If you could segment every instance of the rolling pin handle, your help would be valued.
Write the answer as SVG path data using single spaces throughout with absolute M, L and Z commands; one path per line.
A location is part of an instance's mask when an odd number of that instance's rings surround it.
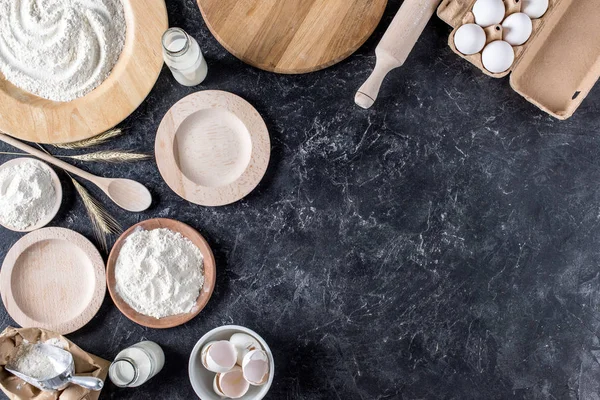
M 400 67 L 395 59 L 390 60 L 384 56 L 378 55 L 374 70 L 367 80 L 359 89 L 355 96 L 355 103 L 359 106 L 365 109 L 369 109 L 374 103 L 378 96 L 380 89 L 385 78 L 390 71 L 395 68 Z

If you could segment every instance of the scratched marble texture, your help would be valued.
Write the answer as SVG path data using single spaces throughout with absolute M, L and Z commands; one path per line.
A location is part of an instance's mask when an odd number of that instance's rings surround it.
M 152 209 L 137 215 L 118 210 L 90 185 L 86 185 L 126 227 L 150 217 L 169 217 L 191 224 L 205 236 L 215 251 L 218 269 L 217 286 L 212 300 L 198 318 L 181 327 L 164 331 L 142 328 L 122 316 L 107 296 L 99 313 L 86 327 L 68 336 L 84 349 L 109 359 L 120 350 L 145 338 L 159 343 L 166 350 L 167 362 L 162 373 L 138 389 L 118 389 L 109 383 L 100 399 L 189 399 L 195 396 L 187 378 L 187 357 L 197 339 L 213 327 L 232 323 L 248 326 L 263 335 L 273 349 L 277 367 L 275 381 L 268 399 L 458 399 L 600 399 L 600 118 L 600 91 L 595 88 L 572 119 L 561 123 L 538 110 L 510 89 L 507 79 L 493 80 L 451 52 L 446 43 L 450 28 L 434 16 L 404 67 L 391 74 L 374 109 L 364 112 L 353 105 L 353 95 L 374 65 L 374 48 L 401 2 L 390 0 L 386 16 L 372 38 L 353 57 L 325 71 L 299 76 L 281 76 L 248 67 L 227 53 L 209 33 L 193 0 L 167 0 L 171 25 L 183 27 L 200 41 L 210 67 L 208 79 L 198 88 L 183 88 L 164 70 L 149 98 L 121 125 L 128 134 L 104 147 L 152 151 L 156 128 L 170 105 L 196 90 L 217 89 L 234 92 L 254 104 L 266 121 L 272 138 L 272 157 L 266 178 L 250 196 L 234 205 L 218 208 L 198 207 L 177 197 L 162 180 L 153 161 L 133 165 L 78 164 L 95 174 L 137 179 L 148 185 L 155 199 Z M 64 203 L 52 225 L 68 227 L 92 238 L 92 232 L 81 203 L 63 173 Z M 1 230 L 1 258 L 21 235 Z M 0 310 L 0 327 L 15 325 L 2 306 Z

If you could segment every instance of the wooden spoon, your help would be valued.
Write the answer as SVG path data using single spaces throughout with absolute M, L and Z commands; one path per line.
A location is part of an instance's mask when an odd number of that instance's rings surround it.
M 140 212 L 149 208 L 152 202 L 152 198 L 150 193 L 146 187 L 135 181 L 128 179 L 116 179 L 99 177 L 84 171 L 52 156 L 4 134 L 0 133 L 0 141 L 4 142 L 17 148 L 27 153 L 59 167 L 69 172 L 93 183 L 97 186 L 111 199 L 119 206 L 126 210 L 134 212 Z

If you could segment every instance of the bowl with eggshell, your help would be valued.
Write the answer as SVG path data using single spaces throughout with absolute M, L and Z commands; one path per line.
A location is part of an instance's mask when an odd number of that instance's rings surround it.
M 264 398 L 272 385 L 275 371 L 275 366 L 272 352 L 263 338 L 252 330 L 242 326 L 234 325 L 228 325 L 213 329 L 200 338 L 194 347 L 191 353 L 188 366 L 189 378 L 195 392 L 202 400 L 219 400 L 223 398 L 236 398 L 244 400 L 259 400 Z

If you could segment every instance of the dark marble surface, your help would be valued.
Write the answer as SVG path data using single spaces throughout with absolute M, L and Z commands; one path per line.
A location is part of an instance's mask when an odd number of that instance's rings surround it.
M 222 89 L 238 94 L 254 104 L 266 120 L 272 138 L 272 158 L 266 178 L 250 196 L 234 205 L 218 208 L 198 207 L 179 198 L 163 182 L 153 161 L 133 166 L 83 165 L 93 173 L 137 179 L 147 184 L 155 199 L 152 209 L 139 215 L 108 207 L 125 227 L 154 216 L 174 218 L 195 226 L 209 241 L 217 257 L 218 277 L 214 296 L 200 316 L 184 326 L 164 331 L 142 328 L 122 316 L 107 295 L 99 314 L 84 328 L 68 337 L 87 350 L 109 359 L 122 349 L 145 338 L 160 343 L 168 354 L 164 371 L 141 388 L 118 390 L 109 384 L 102 394 L 102 399 L 189 399 L 195 396 L 187 378 L 187 357 L 197 339 L 213 327 L 232 323 L 248 326 L 263 335 L 274 351 L 277 369 L 269 399 L 600 399 L 600 175 L 600 91 L 596 87 L 572 119 L 562 122 L 552 119 L 511 90 L 507 80 L 491 79 L 451 52 L 446 43 L 450 28 L 436 17 L 431 21 L 405 67 L 392 73 L 375 108 L 364 112 L 353 105 L 353 95 L 374 64 L 374 48 L 401 1 L 392 0 L 378 32 L 353 57 L 325 71 L 299 76 L 281 76 L 249 68 L 222 49 L 206 29 L 194 0 L 167 0 L 171 22 L 198 37 L 210 65 L 209 77 L 200 88 L 181 88 L 165 69 L 151 95 L 122 126 L 129 133 L 105 147 L 152 151 L 156 127 L 169 107 L 187 94 L 204 89 Z M 62 174 L 66 199 L 53 225 L 71 228 L 91 238 L 92 232 L 80 200 Z M 1 230 L 2 256 L 21 235 Z M 1 308 L 1 327 L 15 324 Z M 97 190 L 87 185 L 97 196 L 108 202 Z

